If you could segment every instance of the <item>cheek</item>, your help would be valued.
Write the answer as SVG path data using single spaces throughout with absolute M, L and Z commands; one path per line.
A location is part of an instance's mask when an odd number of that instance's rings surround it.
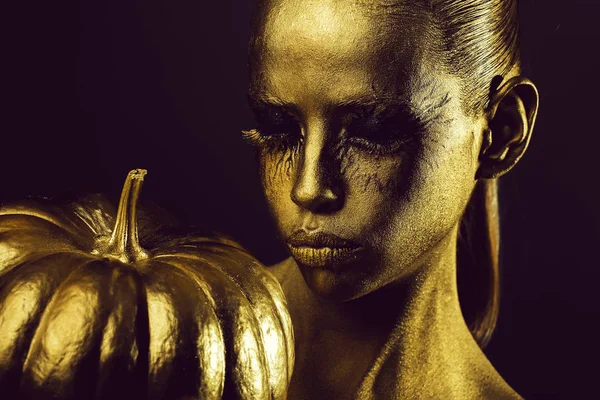
M 262 184 L 265 192 L 283 183 L 291 180 L 292 172 L 297 159 L 297 154 L 291 150 L 285 151 L 269 151 L 261 148 L 258 152 L 259 164 L 259 171 Z
M 348 187 L 347 195 L 350 199 L 359 197 L 370 203 L 375 202 L 379 203 L 392 192 L 397 191 L 408 164 L 409 157 L 406 155 L 382 156 L 367 156 L 354 149 L 350 149 L 346 153 L 344 158 L 341 163 L 341 170 Z
M 477 165 L 477 155 L 474 130 L 460 127 L 443 134 L 436 135 L 436 140 L 430 142 L 425 151 L 424 159 L 430 161 L 421 167 L 420 178 L 423 182 L 423 193 L 436 202 L 439 213 L 443 214 L 450 218 L 457 219 L 462 214 L 475 183 L 475 177 Z
M 473 187 L 476 162 L 471 133 L 460 135 L 447 133 L 433 136 L 432 140 L 424 138 L 422 142 L 398 156 L 380 158 L 355 155 L 348 158 L 347 177 L 349 183 L 348 214 L 354 218 L 372 247 L 379 253 L 383 266 L 395 266 L 380 271 L 378 280 L 388 281 L 411 272 L 432 249 L 453 231 L 460 219 Z
M 459 221 L 466 206 L 475 183 L 476 156 L 473 151 L 473 132 L 463 130 L 464 134 L 455 134 L 449 133 L 436 135 L 433 140 L 429 140 L 425 143 L 419 156 L 415 158 L 413 167 L 406 182 L 406 202 L 398 205 L 398 212 L 395 213 L 389 228 L 394 232 L 393 238 L 406 243 L 410 242 L 414 243 L 416 252 L 422 252 L 429 248 L 452 230 Z
M 411 162 L 409 154 L 402 154 L 390 156 L 373 156 L 367 155 L 357 150 L 350 150 L 342 163 L 343 176 L 346 183 L 346 202 L 344 212 L 351 220 L 357 231 L 371 242 L 371 246 L 379 246 L 381 242 L 379 236 L 389 222 L 390 216 L 397 212 L 398 206 L 406 202 L 405 196 Z
M 296 159 L 293 154 L 286 152 L 262 152 L 259 156 L 259 161 L 260 177 L 264 194 L 270 210 L 276 221 L 279 226 L 285 225 L 285 220 L 291 218 L 294 211 L 293 203 L 290 196 L 293 185 L 293 176 L 294 166 Z

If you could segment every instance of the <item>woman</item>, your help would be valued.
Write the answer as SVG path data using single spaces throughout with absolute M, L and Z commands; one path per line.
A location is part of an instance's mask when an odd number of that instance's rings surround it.
M 266 0 L 260 4 L 250 44 L 250 98 L 258 126 L 243 133 L 256 147 L 265 195 L 280 232 L 293 256 L 273 267 L 289 302 L 297 342 L 296 365 L 289 391 L 289 399 L 358 399 L 424 398 L 428 399 L 519 398 L 518 394 L 502 379 L 481 350 L 493 331 L 498 311 L 498 238 L 496 179 L 516 165 L 528 145 L 537 112 L 538 94 L 534 84 L 519 75 L 516 0 L 349 1 L 345 0 Z

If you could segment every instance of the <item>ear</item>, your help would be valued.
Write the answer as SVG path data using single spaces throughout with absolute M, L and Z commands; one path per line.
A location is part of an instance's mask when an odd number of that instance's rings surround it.
M 500 177 L 514 167 L 523 155 L 529 143 L 536 118 L 539 102 L 539 94 L 534 84 L 526 78 L 519 76 L 510 79 L 497 89 L 492 95 L 487 113 L 488 126 L 485 130 L 479 157 L 479 167 L 476 174 L 476 179 L 491 179 Z

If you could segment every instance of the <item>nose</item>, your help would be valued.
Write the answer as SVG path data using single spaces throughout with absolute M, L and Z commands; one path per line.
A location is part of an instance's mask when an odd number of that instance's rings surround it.
M 298 168 L 296 172 L 296 179 L 292 190 L 291 197 L 295 204 L 314 213 L 326 214 L 335 212 L 342 208 L 343 204 L 343 194 L 338 170 L 335 159 L 326 149 L 326 139 L 324 134 L 320 135 L 310 132 L 313 134 L 307 134 L 305 144 L 299 162 Z

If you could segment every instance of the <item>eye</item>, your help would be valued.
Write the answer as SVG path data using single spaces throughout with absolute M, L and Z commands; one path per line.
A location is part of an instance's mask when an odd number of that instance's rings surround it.
M 302 135 L 300 125 L 294 116 L 286 110 L 278 106 L 261 104 L 252 106 L 254 113 L 256 125 L 255 129 L 242 132 L 244 138 L 257 147 L 280 151 L 297 148 L 302 143 Z
M 419 120 L 408 111 L 401 109 L 394 109 L 372 114 L 372 112 L 357 116 L 353 118 L 346 128 L 346 138 L 351 145 L 369 152 L 379 154 L 387 154 L 399 151 L 403 145 L 416 138 L 422 131 L 423 127 Z

